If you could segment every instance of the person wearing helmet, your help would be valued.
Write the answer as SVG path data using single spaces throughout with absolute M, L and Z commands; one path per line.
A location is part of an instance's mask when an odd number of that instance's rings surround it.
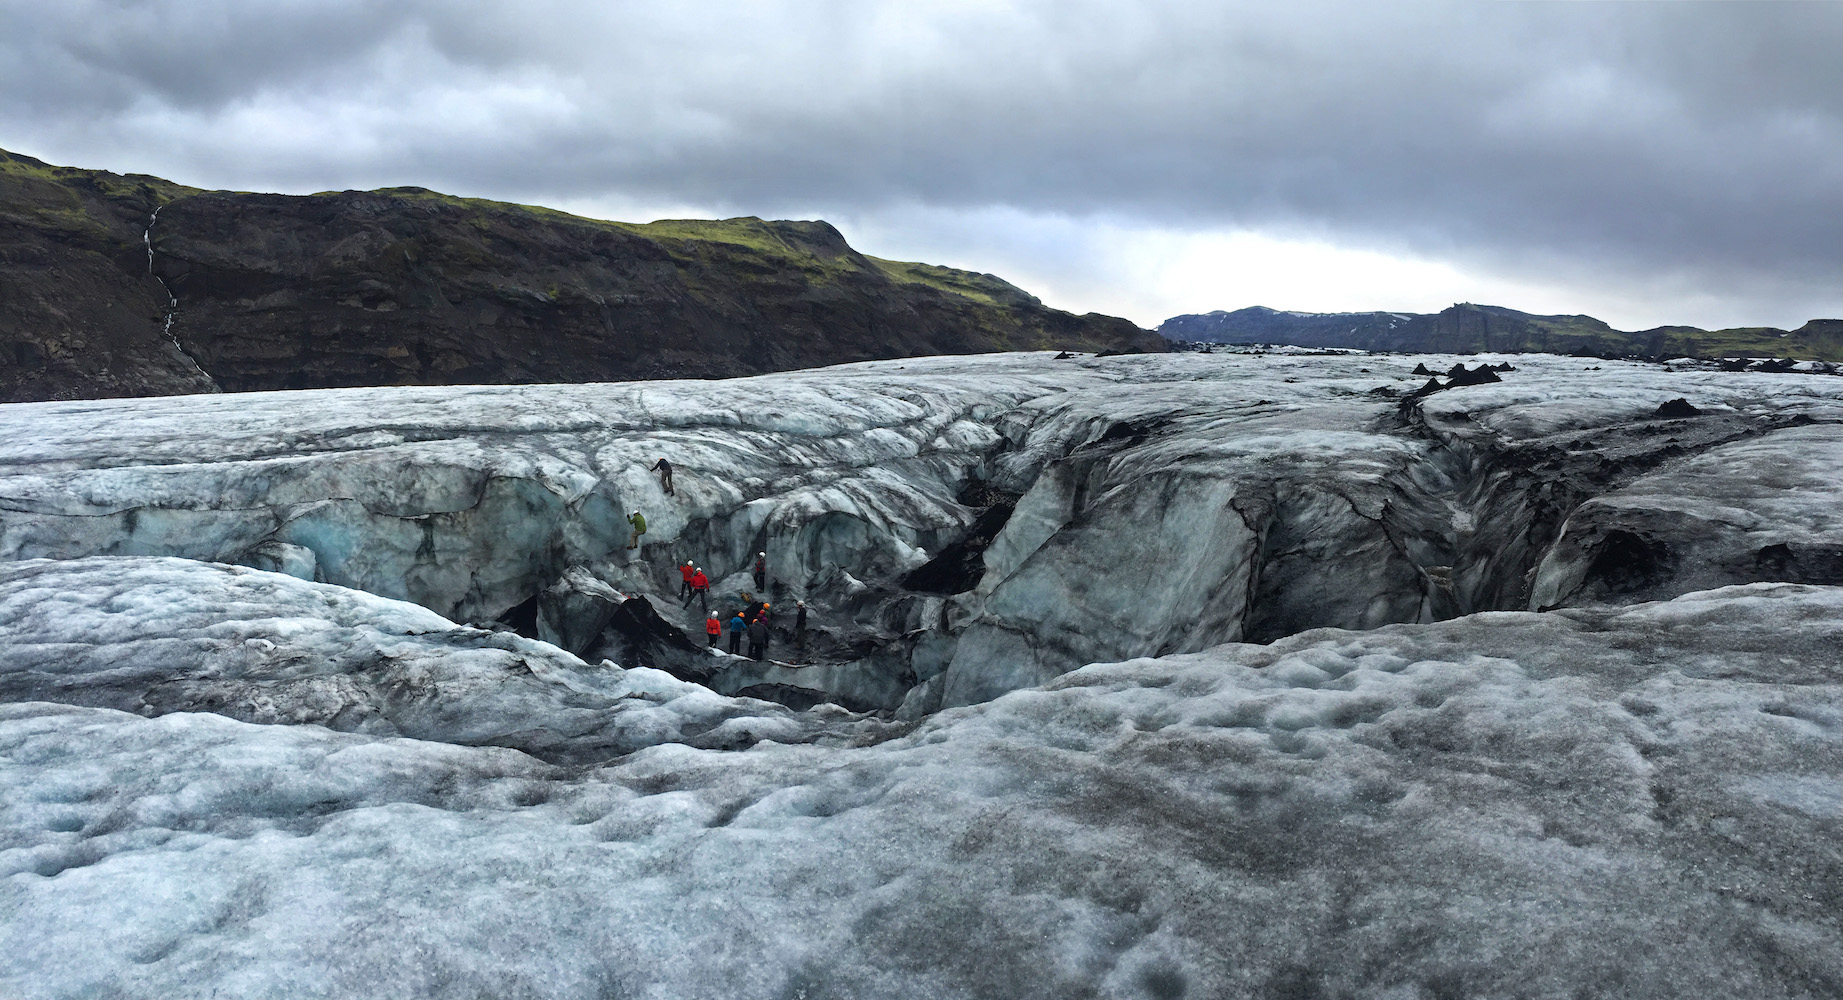
M 766 573 L 765 552 L 759 552 L 753 568 L 753 577 L 757 591 L 762 591 L 766 589 Z
M 631 550 L 637 548 L 640 537 L 646 532 L 647 528 L 645 519 L 640 511 L 636 508 L 627 519 L 632 529 L 632 533 L 627 548 Z
M 728 622 L 729 637 L 728 650 L 731 655 L 739 655 L 742 639 L 747 625 L 741 612 L 737 612 Z
M 768 626 L 764 618 L 758 618 L 747 626 L 747 630 L 749 641 L 749 657 L 756 660 L 764 660 L 769 640 L 769 633 Z
M 655 464 L 649 471 L 655 471 L 659 472 L 663 492 L 669 496 L 675 495 L 673 484 L 673 469 L 671 463 L 664 457 L 660 457 Z
M 795 635 L 797 648 L 804 649 L 806 644 L 806 633 L 808 618 L 808 611 L 804 601 L 799 599 L 796 604 Z
M 680 596 L 687 605 L 692 595 L 692 582 L 695 571 L 693 564 L 688 561 L 679 566 L 682 579 Z
M 687 608 L 692 599 L 697 599 L 706 613 L 709 614 L 708 595 L 710 584 L 709 578 L 699 567 L 694 573 L 690 582 L 691 591 L 681 606 Z
M 717 648 L 722 631 L 722 623 L 718 616 L 707 612 L 706 629 L 709 648 L 713 650 Z

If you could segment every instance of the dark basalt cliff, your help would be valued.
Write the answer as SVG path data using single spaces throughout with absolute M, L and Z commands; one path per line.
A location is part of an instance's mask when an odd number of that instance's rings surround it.
M 34 160 L 0 152 L 0 401 L 166 394 L 213 391 L 213 384 L 162 331 L 169 297 L 151 272 L 143 235 L 155 208 L 192 190 L 150 177 L 48 167 Z
M 597 221 L 532 207 L 445 196 L 417 188 L 295 196 L 200 191 L 150 177 L 49 166 L 31 158 L 0 152 L 0 401 L 364 385 L 553 382 L 734 376 L 868 359 L 1026 349 L 1163 351 L 1163 339 L 1121 318 L 1059 312 L 995 276 L 867 257 L 825 222 L 769 222 L 754 218 L 633 224 Z

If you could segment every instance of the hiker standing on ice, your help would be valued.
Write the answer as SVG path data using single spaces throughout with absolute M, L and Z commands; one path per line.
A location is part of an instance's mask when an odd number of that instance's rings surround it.
M 804 650 L 806 643 L 806 633 L 808 617 L 808 611 L 804 601 L 799 599 L 796 606 L 795 635 L 797 648 Z
M 660 457 L 655 464 L 649 471 L 657 471 L 660 475 L 661 485 L 664 493 L 669 496 L 675 495 L 673 484 L 673 467 L 665 457 Z
M 707 612 L 706 630 L 709 648 L 716 649 L 722 632 L 722 624 L 718 616 Z
M 766 573 L 765 552 L 759 552 L 753 570 L 753 578 L 758 592 L 766 590 Z
M 769 638 L 768 627 L 764 619 L 758 618 L 748 625 L 748 634 L 750 645 L 750 658 L 757 660 L 764 660 Z
M 729 635 L 728 652 L 733 655 L 738 655 L 741 647 L 741 642 L 746 626 L 745 620 L 739 611 L 728 622 Z
M 633 530 L 627 548 L 631 550 L 637 548 L 640 537 L 646 532 L 647 528 L 645 519 L 641 512 L 636 508 L 627 519 Z
M 709 614 L 708 597 L 710 582 L 706 574 L 700 568 L 695 570 L 690 582 L 690 593 L 685 599 L 681 606 L 687 608 L 694 598 L 698 600 L 706 613 Z
M 694 566 L 688 561 L 680 566 L 682 581 L 680 595 L 682 601 L 687 605 L 692 595 L 693 587 L 692 583 L 695 571 Z

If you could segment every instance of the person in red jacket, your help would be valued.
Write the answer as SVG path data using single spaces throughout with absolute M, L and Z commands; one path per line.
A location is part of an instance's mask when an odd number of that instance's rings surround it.
M 692 598 L 696 598 L 701 604 L 705 613 L 709 614 L 708 597 L 710 582 L 707 576 L 701 568 L 695 570 L 690 582 L 691 586 L 691 596 L 687 597 L 682 606 L 688 608 Z
M 707 612 L 706 630 L 709 648 L 717 648 L 722 632 L 722 624 L 718 616 Z
M 688 560 L 680 568 L 682 579 L 680 595 L 682 600 L 688 602 L 692 594 L 692 582 L 695 572 L 694 566 Z

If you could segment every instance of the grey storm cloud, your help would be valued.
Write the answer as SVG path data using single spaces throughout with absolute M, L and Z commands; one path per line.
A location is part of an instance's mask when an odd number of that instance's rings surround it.
M 895 205 L 965 210 L 993 207 L 1184 228 L 1285 228 L 1490 266 L 1648 282 L 1668 274 L 1700 286 L 1811 291 L 1837 285 L 1843 265 L 1843 3 L 1194 3 L 1079 0 L 663 3 L 145 0 L 0 1 L 0 147 L 91 153 L 112 169 L 168 170 L 182 181 L 293 190 L 399 182 L 527 200 L 601 198 L 707 205 L 762 214 L 817 208 L 849 214 Z

